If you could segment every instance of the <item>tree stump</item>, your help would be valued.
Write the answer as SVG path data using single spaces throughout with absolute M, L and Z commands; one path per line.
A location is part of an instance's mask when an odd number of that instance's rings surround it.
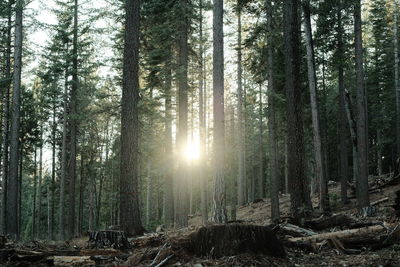
M 216 225 L 203 227 L 189 237 L 188 250 L 199 256 L 210 256 L 214 258 L 219 258 L 223 256 L 229 256 L 241 254 L 247 252 L 258 253 L 280 258 L 286 258 L 286 253 L 282 245 L 271 228 L 264 226 L 233 224 L 228 224 L 226 225 Z
M 89 239 L 88 243 L 90 248 L 104 248 L 125 249 L 130 247 L 130 246 L 126 233 L 123 231 L 119 231 L 107 230 L 105 231 L 99 231 L 89 232 Z

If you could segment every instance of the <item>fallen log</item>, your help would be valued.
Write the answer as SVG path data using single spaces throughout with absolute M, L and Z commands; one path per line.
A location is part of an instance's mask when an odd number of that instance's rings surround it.
M 213 258 L 219 258 L 223 256 L 231 256 L 241 254 L 247 252 L 254 253 L 258 253 L 280 258 L 286 258 L 286 253 L 282 245 L 271 228 L 264 226 L 233 224 L 228 224 L 226 225 L 215 225 L 202 227 L 197 231 L 190 235 L 186 243 L 181 245 L 194 254 L 201 256 L 209 256 Z
M 374 234 L 381 233 L 387 230 L 388 229 L 381 225 L 374 225 L 376 226 L 364 227 L 364 228 L 345 230 L 341 231 L 324 233 L 305 237 L 289 238 L 290 243 L 291 242 L 300 242 L 298 241 L 305 242 L 309 241 L 314 242 L 321 242 L 321 241 L 330 239 L 335 238 L 341 240 L 349 238 L 361 237 L 370 234 Z
M 370 203 L 370 206 L 374 206 L 385 202 L 389 201 L 389 197 L 385 197 L 385 198 L 380 199 L 376 201 Z
M 314 235 L 319 234 L 315 232 L 304 228 L 299 227 L 299 226 L 287 223 L 282 224 L 278 225 L 278 231 L 280 235 L 289 235 L 293 237 L 301 237 Z
M 307 221 L 305 221 L 304 225 L 309 228 L 320 231 L 326 229 L 336 227 L 346 226 L 355 222 L 354 219 L 351 218 L 344 214 L 338 214 L 331 216 L 327 217 L 325 216 L 315 219 Z
M 56 266 L 64 267 L 79 266 L 96 266 L 96 261 L 92 260 L 90 256 L 54 256 L 48 260 L 51 262 L 52 260 L 52 263 Z

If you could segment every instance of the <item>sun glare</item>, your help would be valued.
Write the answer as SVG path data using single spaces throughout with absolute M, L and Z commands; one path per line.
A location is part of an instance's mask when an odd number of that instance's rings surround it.
M 185 153 L 187 155 L 185 155 L 188 160 L 191 161 L 199 159 L 200 155 L 199 145 L 198 143 L 188 142 Z

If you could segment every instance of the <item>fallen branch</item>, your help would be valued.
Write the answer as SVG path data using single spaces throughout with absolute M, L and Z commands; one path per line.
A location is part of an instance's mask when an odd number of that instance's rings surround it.
M 385 202 L 389 201 L 389 197 L 385 197 L 385 198 L 380 199 L 371 203 L 370 206 L 374 206 Z
M 158 258 L 161 253 L 163 250 L 167 245 L 167 244 L 166 242 L 158 252 L 156 256 L 153 260 L 151 264 L 150 263 L 150 267 L 152 267 L 156 265 L 157 263 Z
M 172 254 L 167 257 L 157 265 L 154 267 L 160 267 L 167 263 L 169 259 L 170 260 L 174 255 L 175 254 Z

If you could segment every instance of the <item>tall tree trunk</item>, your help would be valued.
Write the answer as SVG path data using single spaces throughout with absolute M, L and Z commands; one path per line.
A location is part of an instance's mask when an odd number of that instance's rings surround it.
M 347 120 L 346 115 L 345 100 L 344 73 L 344 55 L 343 34 L 344 30 L 342 24 L 342 2 L 343 1 L 339 0 L 339 6 L 337 16 L 337 25 L 338 23 L 337 31 L 338 49 L 337 53 L 338 63 L 338 73 L 339 95 L 339 134 L 340 144 L 339 148 L 340 152 L 340 168 L 341 194 L 341 200 L 342 204 L 346 204 L 348 201 L 347 193 L 348 173 L 348 149 L 347 151 L 348 139 Z
M 42 209 L 41 211 L 42 205 L 42 187 L 43 173 L 42 168 L 43 170 L 43 144 L 40 144 L 39 153 L 39 173 L 38 178 L 37 197 L 37 228 L 36 233 L 39 240 L 41 237 L 41 217 Z M 40 129 L 41 133 L 41 140 L 43 140 L 43 128 L 41 125 Z
M 237 198 L 239 206 L 244 206 L 246 197 L 245 192 L 246 174 L 244 170 L 244 151 L 243 119 L 243 89 L 242 78 L 243 74 L 242 63 L 242 34 L 241 11 L 240 4 L 238 3 L 237 17 L 238 21 L 237 20 L 238 26 L 237 53 L 237 95 L 238 99 L 237 104 L 237 110 L 238 114 L 237 119 L 238 120 L 237 127 L 237 142 L 238 164 L 237 187 Z
M 381 176 L 383 174 L 382 157 L 382 133 L 381 129 L 377 129 L 377 171 L 379 176 Z
M 259 151 L 258 158 L 259 163 L 258 170 L 257 189 L 257 193 L 256 198 L 263 198 L 265 193 L 264 190 L 264 159 L 263 138 L 263 110 L 262 95 L 263 97 L 262 89 L 262 85 L 260 82 L 259 87 L 259 132 L 258 153 Z
M 123 70 L 122 113 L 121 111 L 121 164 L 120 187 L 120 221 L 121 229 L 125 231 L 130 235 L 141 234 L 143 231 L 141 220 L 139 203 L 138 172 L 138 145 L 139 127 L 138 114 L 139 92 L 139 79 L 138 75 L 139 61 L 139 12 L 140 0 L 127 0 L 125 3 L 125 10 L 126 14 L 125 19 Z
M 188 161 L 185 157 L 186 153 L 185 152 L 187 144 L 188 120 L 188 41 L 188 23 L 189 23 L 187 11 L 188 5 L 187 0 L 180 0 L 180 11 L 182 16 L 182 20 L 179 26 L 179 56 L 178 91 L 179 89 L 178 96 L 179 107 L 178 114 L 179 118 L 178 127 L 178 137 L 177 142 L 179 154 L 178 178 L 177 191 L 177 200 L 175 210 L 175 225 L 179 227 L 186 227 L 188 223 L 187 215 L 188 213 L 188 186 L 187 182 L 188 168 Z
M 223 28 L 223 0 L 214 0 L 213 13 L 213 124 L 214 122 L 213 130 L 214 166 L 214 185 L 213 208 L 213 221 L 217 223 L 223 223 L 227 221 L 226 206 L 225 180 L 224 173 L 225 132 L 224 125 L 224 51 Z
M 2 100 L 3 106 L 2 122 L 1 151 L 1 172 L 2 178 L 1 184 L 2 188 L 1 193 L 1 202 L 2 204 L 0 214 L 0 233 L 4 235 L 6 234 L 6 219 L 7 199 L 7 195 L 8 165 L 8 153 L 9 137 L 10 97 L 10 88 L 12 79 L 11 68 L 11 39 L 12 17 L 12 8 L 13 0 L 9 0 L 7 14 L 8 12 L 7 19 L 6 44 L 6 54 L 5 58 L 6 62 L 5 69 L 5 73 L 7 81 L 5 87 L 5 89 Z
M 18 191 L 17 189 L 18 194 L 17 217 L 17 227 L 18 235 L 20 236 L 22 225 L 22 187 L 23 167 L 23 156 L 24 144 L 24 140 L 23 137 L 20 141 L 19 162 L 18 173 L 19 171 L 18 178 Z
M 149 228 L 152 215 L 152 194 L 153 190 L 152 185 L 152 181 L 151 166 L 150 159 L 148 159 L 147 168 L 147 178 L 146 197 L 146 210 L 145 215 L 146 213 L 146 218 L 145 223 L 148 228 Z
M 86 187 L 86 178 L 84 170 L 85 168 L 84 162 L 85 156 L 83 153 L 83 151 L 81 151 L 81 155 L 80 172 L 80 179 L 79 194 L 79 198 L 78 217 L 78 232 L 79 236 L 82 234 L 83 230 L 83 211 L 84 201 L 83 203 L 84 195 L 84 190 Z M 113 193 L 114 187 L 111 188 L 111 189 Z M 84 144 L 83 140 L 82 143 L 83 144 Z
M 52 124 L 52 162 L 51 173 L 50 194 L 50 203 L 49 224 L 49 230 L 48 237 L 50 240 L 54 240 L 54 232 L 55 200 L 55 187 L 56 165 L 56 141 L 57 143 L 56 134 L 57 129 L 56 118 L 56 102 L 55 95 L 53 99 Z
M 310 8 L 310 4 L 309 0 L 304 0 L 303 5 L 306 39 L 307 55 L 308 75 L 310 94 L 311 109 L 312 113 L 312 118 L 314 141 L 314 149 L 316 165 L 316 175 L 318 178 L 319 183 L 320 205 L 321 211 L 325 214 L 329 214 L 330 210 L 328 188 L 328 184 L 324 161 L 324 149 L 321 138 L 320 119 L 318 104 L 317 86 L 317 82 L 315 66 L 314 43 L 313 45 Z
M 96 196 L 96 219 L 95 223 L 97 231 L 99 228 L 100 230 L 100 220 L 102 204 L 103 183 L 104 181 L 104 174 L 103 170 L 100 171 L 99 182 L 99 188 L 98 192 Z M 103 157 L 103 146 L 100 145 L 100 139 L 101 137 L 99 135 L 98 147 L 101 147 L 99 152 L 100 166 L 104 166 Z
M 199 79 L 199 119 L 200 135 L 200 139 L 199 172 L 200 188 L 201 200 L 201 208 L 202 222 L 204 226 L 207 223 L 208 219 L 207 190 L 207 181 L 206 168 L 207 164 L 206 159 L 206 121 L 205 100 L 206 96 L 205 89 L 205 73 L 204 50 L 203 23 L 203 0 L 200 0 L 200 53 L 200 63 L 199 70 L 200 68 Z
M 34 179 L 33 196 L 32 215 L 32 230 L 31 228 L 32 234 L 32 240 L 36 240 L 37 239 L 36 230 L 37 229 L 36 226 L 37 225 L 36 220 L 37 216 L 36 212 L 37 202 L 37 149 L 35 146 L 34 157 Z
M 66 186 L 67 154 L 67 119 L 68 93 L 68 79 L 69 75 L 68 64 L 68 57 L 66 57 L 65 68 L 64 84 L 63 105 L 63 115 L 62 136 L 61 159 L 61 167 L 60 190 L 60 202 L 59 207 L 60 211 L 59 215 L 60 215 L 59 223 L 60 237 L 61 241 L 66 239 L 66 216 L 65 211 L 66 205 L 65 201 L 66 197 Z M 68 42 L 66 46 L 66 50 L 68 53 L 69 47 Z
M 173 185 L 173 161 L 172 157 L 173 151 L 172 128 L 172 79 L 171 62 L 172 52 L 170 47 L 168 50 L 169 56 L 168 61 L 165 67 L 166 69 L 165 94 L 165 150 L 166 164 L 165 166 L 166 170 L 164 178 L 165 178 L 164 187 L 164 203 L 163 208 L 164 212 L 164 222 L 167 228 L 173 226 L 174 218 L 174 208 Z
M 17 0 L 15 8 L 16 15 L 15 20 L 15 38 L 13 78 L 13 97 L 11 110 L 12 112 L 11 118 L 10 139 L 10 147 L 9 180 L 7 184 L 7 212 L 6 216 L 7 220 L 7 232 L 12 239 L 19 239 L 18 224 L 18 165 L 20 157 L 21 157 L 19 147 L 20 117 L 21 95 L 21 80 L 22 58 L 22 52 L 23 32 L 22 28 L 23 16 L 24 0 Z
M 71 91 L 69 127 L 70 131 L 70 137 L 69 166 L 68 174 L 69 178 L 69 193 L 68 232 L 68 237 L 70 238 L 74 236 L 75 230 L 75 191 L 76 169 L 76 157 L 77 135 L 77 102 L 78 78 L 78 0 L 74 0 L 74 12 L 73 35 L 72 64 L 72 80 Z
M 278 221 L 280 217 L 279 204 L 279 183 L 278 170 L 277 147 L 276 128 L 276 124 L 275 93 L 276 95 L 275 88 L 274 60 L 273 41 L 273 9 L 272 0 L 266 0 L 267 16 L 267 33 L 268 31 L 267 49 L 268 59 L 267 57 L 268 69 L 268 103 L 269 111 L 268 116 L 269 138 L 269 147 L 270 163 L 269 170 L 271 182 L 271 188 L 270 192 L 271 202 L 271 220 L 274 222 Z
M 399 4 L 398 0 L 394 0 L 394 21 L 393 25 L 394 29 L 394 60 L 395 58 L 394 66 L 395 75 L 394 77 L 395 81 L 395 85 L 396 107 L 396 127 L 397 154 L 397 158 L 400 158 L 400 90 L 399 69 L 399 50 L 398 37 L 399 39 L 398 30 L 398 26 Z
M 361 208 L 369 206 L 368 177 L 368 143 L 367 108 L 367 98 L 364 80 L 363 54 L 362 35 L 361 8 L 361 0 L 355 0 L 354 11 L 354 20 L 355 42 L 356 68 L 357 92 L 357 140 L 358 162 L 357 193 L 358 207 Z
M 294 218 L 301 218 L 307 215 L 312 208 L 309 192 L 309 186 L 305 174 L 305 160 L 303 122 L 302 99 L 302 92 L 300 80 L 300 43 L 299 39 L 300 35 L 300 27 L 298 19 L 298 1 L 294 0 L 284 0 L 284 15 L 285 63 L 285 81 L 287 100 L 287 112 L 288 168 L 288 172 L 291 201 L 291 213 Z

